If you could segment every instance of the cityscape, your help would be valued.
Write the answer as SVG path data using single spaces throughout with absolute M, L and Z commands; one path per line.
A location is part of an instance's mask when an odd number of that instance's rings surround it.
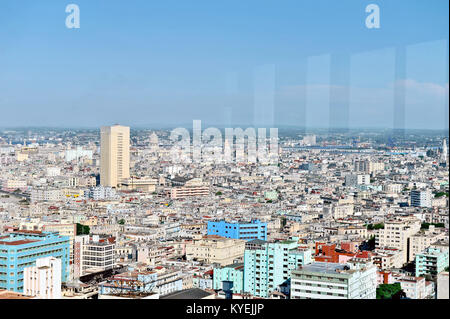
M 385 298 L 400 293 L 409 299 L 448 298 L 448 210 L 449 200 L 448 168 L 449 158 L 447 137 L 437 133 L 425 135 L 412 132 L 405 137 L 385 139 L 383 132 L 362 132 L 305 134 L 291 129 L 279 132 L 278 163 L 217 163 L 204 158 L 197 163 L 181 164 L 169 155 L 174 145 L 168 130 L 131 130 L 127 126 L 114 125 L 95 130 L 47 130 L 3 131 L 0 136 L 1 190 L 0 221 L 3 233 L 0 238 L 2 294 L 36 298 L 115 298 L 248 299 L 261 298 L 284 299 L 368 299 Z
M 289 304 L 296 312 L 304 300 L 332 300 L 449 300 L 449 241 L 448 0 L 435 0 L 431 5 L 422 0 L 332 1 L 203 1 L 184 2 L 76 0 L 72 3 L 23 0 L 1 0 L 0 17 L 0 302 L 20 300 L 28 304 L 38 300 L 100 300 L 113 306 L 132 301 L 148 302 L 169 312 L 181 309 L 180 317 L 245 315 L 267 317 L 270 304 L 279 316 Z

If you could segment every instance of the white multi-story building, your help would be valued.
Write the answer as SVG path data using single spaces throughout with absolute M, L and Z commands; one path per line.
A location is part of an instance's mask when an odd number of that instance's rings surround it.
M 437 299 L 449 299 L 449 272 L 442 272 L 438 274 L 437 279 Z
M 383 186 L 383 190 L 388 193 L 391 194 L 397 194 L 401 192 L 403 188 L 404 187 L 400 184 L 387 184 Z
M 366 174 L 350 174 L 346 176 L 345 177 L 345 185 L 347 186 L 354 187 L 360 185 L 370 185 L 370 175 Z
M 444 239 L 448 236 L 446 233 L 439 228 L 437 228 L 433 225 L 430 225 L 428 230 L 424 231 L 421 231 L 414 235 L 409 238 L 409 252 L 410 260 L 413 260 L 417 254 L 421 253 L 430 246 L 434 243 Z
M 100 185 L 100 186 L 92 188 L 88 191 L 88 196 L 86 196 L 95 200 L 100 200 L 113 199 L 117 198 L 116 190 L 111 187 L 105 187 Z
M 354 171 L 357 172 L 361 172 L 369 174 L 371 174 L 384 170 L 384 163 L 378 162 L 373 162 L 369 160 L 365 159 L 367 160 L 355 160 L 354 163 Z
M 370 263 L 362 262 L 354 260 L 345 264 L 321 262 L 315 262 L 292 271 L 291 280 L 291 299 L 376 299 L 377 273 L 376 266 Z
M 195 260 L 203 261 L 209 263 L 216 263 L 222 265 L 226 265 L 234 263 L 235 260 L 243 257 L 245 248 L 245 240 L 233 239 L 225 238 L 213 235 L 209 235 L 186 245 L 186 257 L 188 261 L 196 259 Z
M 405 218 L 403 219 L 389 220 L 384 223 L 384 229 L 379 229 L 376 234 L 376 248 L 394 248 L 402 250 L 402 263 L 405 263 L 412 259 L 408 255 L 408 242 L 409 238 L 419 232 L 421 227 L 421 220 L 414 218 Z
M 199 178 L 195 178 L 188 181 L 182 186 L 174 187 L 167 191 L 168 195 L 173 199 L 178 199 L 191 197 L 208 196 L 210 191 L 209 187 Z
M 430 190 L 412 190 L 410 196 L 411 206 L 418 207 L 424 207 L 428 208 L 432 207 L 432 195 Z
M 36 189 L 36 188 L 31 191 L 31 201 L 33 202 L 46 201 L 59 201 L 63 200 L 64 196 L 63 195 L 63 191 L 60 189 L 52 189 L 48 188 L 42 189 Z
M 372 262 L 381 270 L 397 269 L 403 267 L 403 251 L 393 248 L 389 249 L 388 247 L 383 249 L 375 249 L 371 258 Z
M 87 274 L 98 272 L 114 268 L 115 263 L 114 256 L 115 242 L 113 237 L 105 238 L 101 238 L 97 235 L 90 236 L 88 235 L 75 236 L 74 259 L 74 279 Z
M 429 297 L 429 292 L 427 288 L 427 284 L 424 277 L 413 277 L 403 276 L 393 280 L 401 284 L 401 288 L 405 293 L 407 298 L 414 299 L 424 299 Z
M 34 266 L 24 268 L 24 295 L 33 296 L 39 299 L 57 299 L 61 298 L 61 260 L 54 257 L 44 257 L 36 260 L 36 265 Z
M 7 179 L 8 180 L 4 180 L 1 184 L 1 187 L 2 189 L 10 191 L 18 189 L 23 189 L 27 188 L 27 183 L 25 180 Z

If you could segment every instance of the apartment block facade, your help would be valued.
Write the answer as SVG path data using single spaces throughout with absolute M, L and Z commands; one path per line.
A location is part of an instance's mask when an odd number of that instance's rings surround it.
M 70 239 L 57 233 L 34 231 L 18 231 L 6 234 L 0 236 L 0 289 L 4 289 L 19 292 L 23 292 L 24 288 L 24 272 L 26 267 L 35 266 L 37 259 L 45 257 L 53 257 L 61 259 L 61 282 L 67 282 L 69 278 L 70 243 Z
M 253 239 L 266 240 L 267 238 L 267 224 L 256 219 L 249 222 L 227 222 L 223 220 L 221 221 L 209 221 L 207 225 L 207 229 L 208 235 L 216 235 L 228 238 L 248 240 L 255 240 Z
M 291 299 L 376 299 L 377 275 L 376 266 L 370 263 L 349 261 L 347 264 L 316 262 L 302 267 L 292 272 L 291 287 Z
M 308 249 L 298 249 L 298 241 L 294 239 L 280 242 L 269 243 L 265 241 L 257 240 L 250 241 L 246 243 L 244 258 L 244 291 L 258 297 L 266 298 L 280 285 L 287 281 L 291 275 L 291 271 L 301 265 L 307 264 L 311 262 L 311 251 Z

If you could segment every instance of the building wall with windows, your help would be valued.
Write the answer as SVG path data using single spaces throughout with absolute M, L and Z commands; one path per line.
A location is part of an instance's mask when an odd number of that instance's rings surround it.
M 389 220 L 385 221 L 384 225 L 384 229 L 377 230 L 376 237 L 376 248 L 394 248 L 398 249 L 402 251 L 402 263 L 405 263 L 409 261 L 413 260 L 408 253 L 408 246 L 409 238 L 419 232 L 421 227 L 421 221 L 412 217 L 407 219 Z
M 254 240 L 246 243 L 246 247 L 244 255 L 244 291 L 255 296 L 266 298 L 280 285 L 289 279 L 291 275 L 291 271 L 301 265 L 306 264 L 311 262 L 311 251 L 307 249 L 303 250 L 298 250 L 298 240 L 288 240 L 281 242 L 271 243 L 259 240 Z
M 376 299 L 377 273 L 377 269 L 373 264 L 364 262 L 350 262 L 346 264 L 319 262 L 316 262 L 302 267 L 292 272 L 291 285 L 291 299 Z
M 236 264 L 228 265 L 223 267 L 214 269 L 213 278 L 213 289 L 218 290 L 223 289 L 222 284 L 223 281 L 233 281 L 233 293 L 239 294 L 243 292 L 244 276 L 244 263 L 238 263 Z
M 410 196 L 411 206 L 418 207 L 428 207 L 426 208 L 432 207 L 431 204 L 431 191 L 429 190 L 412 190 Z
M 203 261 L 210 264 L 216 263 L 222 266 L 231 264 L 243 257 L 245 248 L 245 241 L 237 239 L 231 239 L 210 235 L 198 240 L 194 240 L 193 242 L 186 245 L 186 257 L 188 261 L 192 260 Z
M 40 258 L 36 260 L 36 266 L 26 267 L 24 271 L 24 294 L 30 296 L 34 296 L 40 299 L 61 299 L 61 260 L 54 257 L 46 257 L 44 258 Z
M 90 236 L 90 235 L 75 236 L 74 259 L 74 278 L 78 278 L 89 273 L 98 272 L 113 269 L 115 264 L 114 254 L 115 248 L 115 237 L 101 238 L 97 235 Z
M 437 248 L 430 247 L 421 253 L 416 255 L 416 277 L 417 277 L 429 274 L 430 275 L 437 275 L 441 272 L 445 270 L 445 268 L 449 266 L 449 260 L 448 251 Z
M 23 292 L 24 284 L 24 268 L 35 265 L 37 259 L 45 257 L 53 257 L 61 259 L 62 268 L 61 271 L 61 282 L 67 282 L 69 278 L 70 242 L 69 237 L 61 236 L 57 233 L 34 231 L 18 231 L 16 232 L 0 235 L 0 289 L 4 289 L 19 292 Z
M 223 220 L 221 221 L 209 221 L 207 225 L 207 229 L 208 235 L 216 235 L 228 238 L 248 240 L 252 240 L 256 239 L 263 240 L 267 240 L 267 223 L 264 223 L 258 220 L 253 220 L 249 222 L 244 223 L 236 222 L 227 222 Z

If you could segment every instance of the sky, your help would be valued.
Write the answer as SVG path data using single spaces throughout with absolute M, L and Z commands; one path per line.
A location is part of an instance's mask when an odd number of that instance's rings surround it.
M 138 127 L 171 125 L 192 127 L 192 120 L 202 120 L 203 125 L 276 127 L 287 126 L 303 127 L 392 128 L 448 129 L 448 49 L 449 5 L 447 0 L 280 0 L 276 1 L 232 0 L 154 1 L 150 0 L 0 0 L 0 127 L 37 126 L 64 127 L 95 127 L 117 123 Z M 80 8 L 80 29 L 66 28 L 66 5 L 74 3 Z M 366 28 L 366 7 L 376 3 L 380 9 L 380 28 Z

